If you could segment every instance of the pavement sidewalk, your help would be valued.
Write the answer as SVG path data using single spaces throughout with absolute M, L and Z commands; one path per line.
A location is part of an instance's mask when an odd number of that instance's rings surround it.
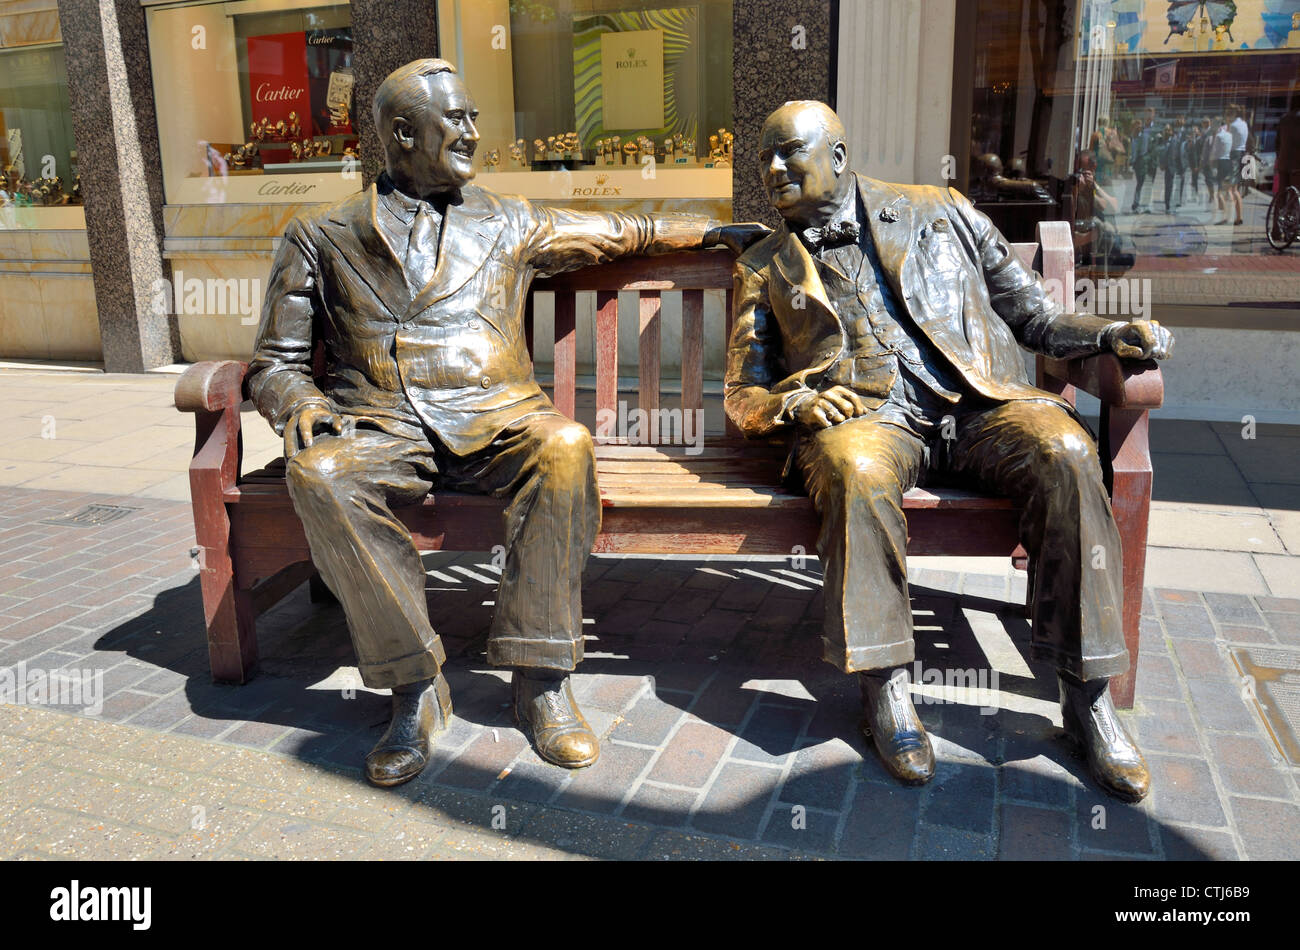
M 89 683 L 102 673 L 102 709 L 84 703 L 0 705 L 0 857 L 729 858 L 1286 858 L 1300 850 L 1300 749 L 1286 711 L 1300 677 L 1300 604 L 1295 583 L 1295 431 L 1262 427 L 1255 445 L 1238 445 L 1221 426 L 1155 426 L 1159 549 L 1208 568 L 1154 583 L 1144 599 L 1137 704 L 1125 717 L 1152 764 L 1155 791 L 1141 806 L 1125 806 L 1099 792 L 1062 738 L 1052 672 L 1029 662 L 1023 576 L 981 559 L 915 559 L 911 577 L 921 670 L 970 671 L 997 699 L 932 685 L 916 688 L 918 709 L 935 738 L 940 773 L 928 787 L 907 789 L 890 780 L 859 733 L 856 683 L 819 661 L 820 575 L 816 560 L 799 567 L 775 558 L 593 557 L 585 581 L 589 652 L 574 685 L 605 750 L 597 766 L 574 774 L 542 764 L 509 719 L 507 682 L 483 657 L 496 577 L 487 554 L 427 555 L 431 617 L 445 637 L 456 717 L 425 774 L 407 786 L 383 792 L 364 784 L 359 761 L 386 725 L 387 697 L 360 689 L 341 612 L 297 591 L 259 622 L 260 674 L 244 687 L 214 685 L 208 676 L 188 502 L 175 491 L 188 454 L 192 420 L 169 408 L 171 378 L 0 373 L 0 391 L 20 413 L 0 449 L 0 670 L 61 671 Z M 93 503 L 132 509 L 102 527 L 51 524 Z M 251 415 L 245 441 L 250 461 L 274 455 L 277 439 Z

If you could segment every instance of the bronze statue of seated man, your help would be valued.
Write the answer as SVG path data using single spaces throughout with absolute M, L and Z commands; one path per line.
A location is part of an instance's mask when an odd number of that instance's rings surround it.
M 581 577 L 601 521 L 592 441 L 587 429 L 558 413 L 536 382 L 525 339 L 523 312 L 531 279 L 626 255 L 663 253 L 724 243 L 736 251 L 767 231 L 760 225 L 720 225 L 702 216 L 581 212 L 536 206 L 523 198 L 497 195 L 473 184 L 478 110 L 452 64 L 427 58 L 401 67 L 386 78 L 375 95 L 374 118 L 384 149 L 386 170 L 374 185 L 339 203 L 311 210 L 289 224 L 273 266 L 246 387 L 258 409 L 284 437 L 288 488 L 321 577 L 343 605 L 365 685 L 392 689 L 392 722 L 364 763 L 368 780 L 384 787 L 408 781 L 426 767 L 435 735 L 451 716 L 451 693 L 442 674 L 445 652 L 428 618 L 424 570 L 410 534 L 391 508 L 419 502 L 434 486 L 510 498 L 505 514 L 506 555 L 488 643 L 488 662 L 511 668 L 514 713 L 544 759 L 569 768 L 588 766 L 600 755 L 597 739 L 574 700 L 568 676 L 583 658 Z M 316 346 L 324 349 L 324 374 L 313 375 Z
M 935 774 L 934 750 L 908 695 L 905 668 L 915 657 L 906 565 L 907 531 L 901 496 L 926 475 L 944 475 L 1014 499 L 1024 509 L 1020 539 L 1037 564 L 1033 594 L 1033 651 L 1057 667 L 1065 729 L 1081 743 L 1097 782 L 1119 798 L 1139 801 L 1150 787 L 1146 762 L 1115 714 L 1107 683 L 1130 665 L 1121 630 L 1121 550 L 1094 440 L 1067 402 L 1030 385 L 1019 345 L 1058 359 L 1112 351 L 1125 358 L 1166 358 L 1173 339 L 1159 324 L 1118 322 L 1062 311 L 985 215 L 953 189 L 887 184 L 850 171 L 844 127 L 830 107 L 818 102 L 790 102 L 766 119 L 759 147 L 761 177 L 784 226 L 748 249 L 736 262 L 735 328 L 729 343 L 725 396 L 727 415 L 750 437 L 792 434 L 791 468 L 801 476 L 822 519 L 818 548 L 824 571 L 824 658 L 845 672 L 859 673 L 864 700 L 865 725 L 887 769 L 903 782 L 922 784 Z M 1095 568 L 1097 547 L 1108 553 L 1105 568 Z

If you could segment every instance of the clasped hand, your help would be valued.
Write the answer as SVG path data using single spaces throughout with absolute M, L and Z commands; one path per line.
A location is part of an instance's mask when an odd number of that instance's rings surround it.
M 793 415 L 797 422 L 815 429 L 823 429 L 855 417 L 863 415 L 870 411 L 866 403 L 859 394 L 844 386 L 834 386 L 824 391 L 806 396 L 794 406 Z

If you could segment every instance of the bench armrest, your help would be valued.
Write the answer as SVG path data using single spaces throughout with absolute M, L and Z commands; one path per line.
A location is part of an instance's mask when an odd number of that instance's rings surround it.
M 243 402 L 243 381 L 248 366 L 243 362 L 227 360 L 200 362 L 192 365 L 185 371 L 176 384 L 174 397 L 177 410 L 184 412 L 218 412 L 228 408 L 238 408 Z
M 1161 372 L 1155 361 L 1122 360 L 1113 353 L 1103 353 L 1093 356 L 1070 360 L 1042 359 L 1043 374 L 1096 396 L 1105 406 L 1118 409 L 1147 410 L 1159 408 L 1163 403 L 1163 380 Z

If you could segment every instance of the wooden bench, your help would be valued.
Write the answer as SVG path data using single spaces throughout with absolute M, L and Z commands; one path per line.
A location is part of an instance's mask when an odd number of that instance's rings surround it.
M 190 476 L 212 676 L 221 681 L 245 682 L 257 662 L 256 617 L 314 574 L 308 546 L 288 496 L 281 461 L 243 475 L 240 413 L 246 364 L 235 361 L 195 363 L 179 380 L 174 399 L 179 410 L 195 413 L 197 435 Z M 726 436 L 689 447 L 596 440 L 603 526 L 594 550 L 599 553 L 784 555 L 814 551 L 819 522 L 808 498 L 780 487 L 784 445 L 742 440 L 728 421 Z M 618 403 L 618 291 L 638 292 L 638 407 L 649 410 L 662 408 L 660 375 L 661 293 L 682 291 L 682 410 L 703 410 L 704 290 L 725 291 L 728 336 L 731 328 L 732 256 L 723 250 L 624 260 L 534 282 L 533 291 L 555 293 L 554 403 L 562 413 L 576 415 L 576 291 L 596 291 L 596 406 L 614 411 Z M 1162 379 L 1154 364 L 1124 364 L 1111 355 L 1067 362 L 1038 359 L 1039 385 L 1073 400 L 1074 386 L 1098 396 L 1102 403 L 1100 445 L 1124 551 L 1124 628 L 1135 671 L 1151 482 L 1147 437 L 1147 411 L 1162 404 Z M 1021 569 L 1028 566 L 1016 538 L 1020 512 L 1005 499 L 965 491 L 916 489 L 905 496 L 911 555 L 1012 555 Z M 503 542 L 499 500 L 469 494 L 434 492 L 421 504 L 396 511 L 422 550 L 486 551 Z M 1041 270 L 1061 287 L 1073 287 L 1073 251 L 1067 223 L 1041 225 Z M 1122 707 L 1132 706 L 1133 671 L 1113 684 L 1114 700 Z M 1017 253 L 1028 263 L 1035 260 L 1037 245 L 1017 245 Z M 527 313 L 531 349 L 533 297 Z

